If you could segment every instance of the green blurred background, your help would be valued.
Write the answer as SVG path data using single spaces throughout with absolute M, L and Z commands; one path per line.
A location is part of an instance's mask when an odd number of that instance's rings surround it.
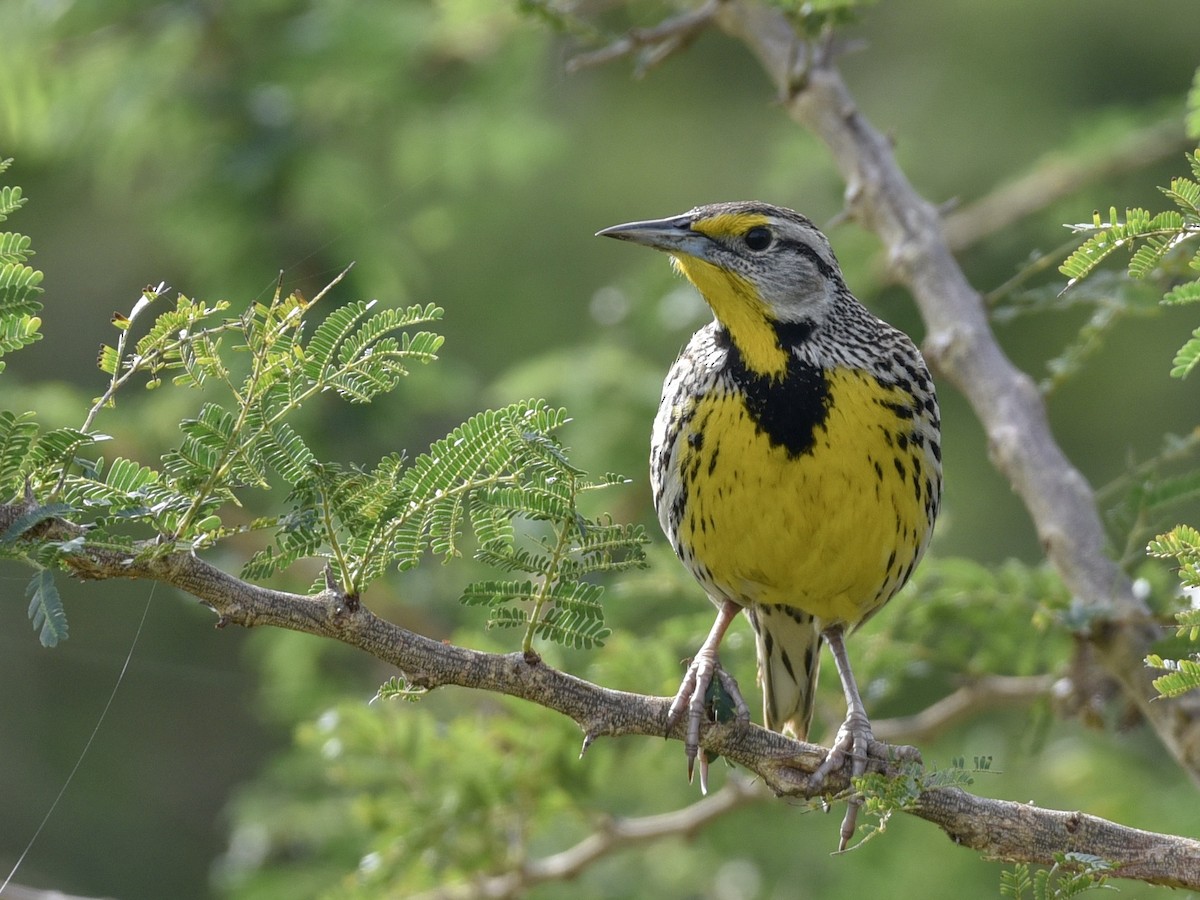
M 713 32 L 638 82 L 625 61 L 566 75 L 564 63 L 584 45 L 508 4 L 469 0 L 260 0 L 189 2 L 6 0 L 0 7 L 0 151 L 31 203 L 5 226 L 31 235 L 45 279 L 44 341 L 10 359 L 2 407 L 36 406 L 50 424 L 77 424 L 102 382 L 93 362 L 113 311 L 129 309 L 147 282 L 236 306 L 271 295 L 278 277 L 312 297 L 350 261 L 357 263 L 334 297 L 445 306 L 443 360 L 414 374 L 396 395 L 363 410 L 330 402 L 305 409 L 305 430 L 328 457 L 369 462 L 396 448 L 417 450 L 477 409 L 535 395 L 566 405 L 576 420 L 564 437 L 583 468 L 628 473 L 634 483 L 603 498 L 617 517 L 653 522 L 643 461 L 662 374 L 706 311 L 657 256 L 591 237 L 600 227 L 719 200 L 759 198 L 794 207 L 823 224 L 839 214 L 843 188 L 823 147 L 787 119 L 746 49 Z M 340 701 L 362 711 L 386 670 L 304 637 L 212 630 L 213 617 L 188 599 L 142 583 L 64 586 L 72 638 L 53 652 L 39 647 L 25 617 L 25 571 L 0 568 L 0 874 L 9 870 L 62 785 L 105 704 L 149 600 L 144 630 L 103 729 L 16 880 L 111 897 L 309 896 L 327 888 L 352 892 L 362 844 L 330 838 L 274 842 L 289 785 L 304 785 L 319 823 L 318 716 Z M 895 0 L 871 5 L 844 34 L 863 44 L 842 66 L 866 116 L 891 135 L 908 176 L 931 201 L 966 205 L 1051 158 L 1076 166 L 1100 158 L 1132 132 L 1182 115 L 1200 55 L 1200 4 L 1190 0 L 963 3 Z M 576 884 L 543 887 L 537 896 L 861 897 L 869 892 L 934 898 L 995 895 L 999 868 L 953 848 L 929 826 L 907 819 L 849 858 L 830 858 L 836 822 L 780 804 L 739 813 L 697 839 L 612 858 Z M 1144 728 L 1096 734 L 1042 712 L 990 716 L 926 749 L 926 759 L 985 753 L 1000 771 L 975 786 L 984 793 L 1081 808 L 1145 827 L 1197 834 L 1196 795 Z M 1167 379 L 1170 357 L 1195 325 L 1192 311 L 1149 309 L 1120 321 L 1081 373 L 1050 395 L 1050 414 L 1063 446 L 1094 484 L 1108 484 L 1161 450 L 1165 434 L 1190 434 L 1199 411 L 1193 384 Z M 933 555 L 985 564 L 1038 563 L 1037 540 L 1018 501 L 988 463 L 984 436 L 961 398 L 943 386 L 947 495 Z M 611 593 L 609 623 L 638 637 L 563 663 L 614 688 L 669 691 L 673 646 L 642 668 L 658 629 L 675 628 L 682 655 L 706 626 L 707 606 L 658 547 L 652 573 Z M 1088 221 L 1094 208 L 1162 205 L 1156 186 L 1185 171 L 1183 131 L 1160 161 L 1093 182 L 962 253 L 971 282 L 985 293 L 1007 282 L 1032 255 L 1064 244 L 1063 222 Z M 569 800 L 618 814 L 646 814 L 680 806 L 689 798 L 677 745 L 600 745 L 581 763 L 561 763 L 580 784 Z M 510 650 L 511 634 L 482 635 L 480 617 L 453 602 L 470 569 L 432 565 L 366 599 L 373 608 L 425 633 Z M 1019 315 L 996 319 L 1005 350 L 1039 380 L 1093 312 L 1046 301 L 1062 283 L 1050 267 Z M 104 454 L 156 459 L 197 400 L 165 389 L 125 404 L 98 424 L 119 437 Z M 853 290 L 878 312 L 919 339 L 923 328 L 908 296 L 886 284 L 876 242 L 850 222 L 828 230 Z M 471 744 L 453 722 L 483 720 L 478 699 L 446 692 L 417 707 L 359 712 L 427 736 L 430 772 Z M 659 20 L 664 6 L 584 4 L 590 20 L 612 30 Z M 894 685 L 875 704 L 884 715 L 915 711 L 952 683 L 952 673 L 907 693 Z M 548 817 L 531 843 L 543 853 L 563 849 L 562 836 Z M 877 637 L 863 636 L 856 658 L 898 629 L 885 612 Z M 530 718 L 573 749 L 571 724 Z M 742 684 L 753 684 L 751 643 L 741 636 Z M 963 628 L 985 626 L 1000 606 L 965 615 Z M 259 877 L 292 866 L 311 880 Z M 524 723 L 527 713 L 503 704 L 501 717 Z M 966 630 L 940 639 L 971 643 L 979 635 Z M 1014 652 L 1054 641 L 1036 634 Z

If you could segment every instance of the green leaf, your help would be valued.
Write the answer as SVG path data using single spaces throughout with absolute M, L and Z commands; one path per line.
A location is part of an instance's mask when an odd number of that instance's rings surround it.
M 35 253 L 31 248 L 32 241 L 27 235 L 11 232 L 0 233 L 0 263 L 22 263 L 26 262 Z
M 1192 336 L 1180 349 L 1174 358 L 1170 372 L 1171 377 L 1184 379 L 1200 362 L 1200 328 L 1193 329 Z
M 603 572 L 614 572 L 643 567 L 645 563 L 644 547 L 650 541 L 645 528 L 638 524 L 614 523 L 607 518 L 586 521 L 580 532 L 580 539 L 576 549 L 581 558 L 576 573 L 580 575 Z
M 198 417 L 183 420 L 179 425 L 185 436 L 178 449 L 170 451 L 163 456 L 163 472 L 178 491 L 191 492 L 206 486 L 208 490 L 229 494 L 234 487 L 247 485 L 266 486 L 265 464 L 258 455 L 256 447 L 235 430 L 237 416 L 216 403 L 205 403 Z
M 1147 237 L 1133 254 L 1128 265 L 1128 270 L 1131 277 L 1138 279 L 1144 279 L 1150 275 L 1153 270 L 1157 268 L 1166 254 L 1176 243 L 1175 238 Z
M 1176 305 L 1196 302 L 1200 301 L 1200 280 L 1180 284 L 1163 295 L 1161 303 L 1169 305 Z
M 513 601 L 531 601 L 536 598 L 539 589 L 530 581 L 506 581 L 486 580 L 474 582 L 464 589 L 460 597 L 460 602 L 469 606 L 490 606 L 495 608 Z
M 29 531 L 43 522 L 56 517 L 63 517 L 74 511 L 70 505 L 63 503 L 52 503 L 38 506 L 18 516 L 0 536 L 0 547 L 13 544 Z
M 1171 531 L 1158 536 L 1148 544 L 1147 553 L 1152 556 L 1160 558 L 1174 557 L 1179 558 L 1189 554 L 1200 554 L 1200 531 L 1188 525 L 1179 525 Z
M 580 582 L 554 584 L 548 590 L 532 581 L 502 581 L 488 580 L 471 583 L 462 593 L 460 602 L 472 606 L 489 606 L 490 612 L 487 627 L 519 627 L 530 623 L 530 612 L 522 604 L 534 604 L 544 597 L 551 603 L 535 626 L 536 635 L 580 650 L 602 645 L 610 631 L 604 624 L 600 599 L 604 589 L 599 585 Z
M 390 700 L 399 699 L 408 702 L 417 702 L 428 693 L 428 689 L 411 686 L 403 676 L 392 676 L 379 687 L 376 694 L 370 702 L 377 700 Z
M 602 623 L 579 615 L 573 611 L 556 607 L 547 612 L 537 627 L 536 632 L 538 636 L 575 649 L 592 649 L 603 646 L 605 641 L 612 631 Z
M 47 569 L 40 569 L 35 574 L 27 586 L 26 595 L 30 600 L 28 615 L 42 645 L 49 648 L 68 638 L 68 624 L 63 606 L 53 578 L 53 573 Z
M 160 473 L 153 469 L 141 465 L 134 461 L 119 457 L 113 461 L 106 475 L 105 484 L 114 490 L 127 495 L 134 495 L 150 485 L 155 484 L 159 481 Z
M 1019 863 L 1014 865 L 1013 869 L 1002 871 L 1001 876 L 1001 895 L 1016 900 L 1023 900 L 1027 892 L 1032 890 L 1033 884 L 1028 865 L 1024 863 Z
M 1176 613 L 1176 619 L 1178 624 L 1177 631 L 1178 635 L 1193 643 L 1200 639 L 1200 608 L 1193 607 Z
M 1188 587 L 1200 587 L 1200 532 L 1190 526 L 1180 525 L 1168 532 L 1159 535 L 1147 545 L 1147 555 L 1158 558 L 1172 558 L 1180 563 L 1179 576 L 1183 584 Z
M 60 428 L 44 433 L 36 442 L 31 453 L 31 461 L 35 464 L 42 464 L 65 467 L 73 463 L 76 455 L 82 448 L 111 439 L 109 435 L 98 433 L 88 433 L 72 428 Z
M 298 433 L 284 422 L 274 426 L 264 439 L 264 456 L 273 469 L 290 484 L 297 485 L 310 475 L 311 468 L 316 462 L 316 457 Z
M 334 359 L 340 345 L 372 307 L 374 303 L 367 304 L 362 301 L 355 301 L 339 307 L 329 314 L 317 328 L 305 346 L 306 357 L 305 368 L 308 376 L 313 382 L 321 380 L 326 372 L 333 364 Z
M 40 284 L 43 278 L 42 273 L 22 263 L 0 263 L 0 317 L 23 315 L 28 316 L 36 315 L 42 308 L 41 302 L 35 299 L 41 292 Z
M 1185 212 L 1194 215 L 1200 215 L 1200 184 L 1188 178 L 1178 177 L 1171 180 L 1170 188 L 1162 189 L 1164 194 L 1170 198 Z M 1178 227 L 1183 225 L 1182 216 Z
M 508 484 L 539 485 L 552 494 L 554 484 L 574 473 L 569 467 L 564 468 L 555 456 L 546 454 L 546 445 L 554 443 L 549 433 L 567 420 L 562 410 L 554 410 L 542 401 L 528 401 L 500 409 L 481 412 L 450 432 L 447 437 L 433 443 L 427 453 L 420 454 L 389 493 L 402 505 L 394 510 L 394 521 L 389 527 L 393 556 L 402 569 L 414 566 L 426 547 L 445 557 L 456 556 L 469 502 L 477 490 L 498 488 Z M 545 495 L 524 505 L 534 514 L 546 510 Z M 496 503 L 517 499 L 512 495 L 495 497 Z
M 1168 698 L 1176 697 L 1200 687 L 1200 662 L 1190 659 L 1167 659 L 1151 653 L 1144 661 L 1148 667 L 1166 671 L 1168 674 L 1155 678 L 1153 684 L 1161 697 Z
M 22 189 L 18 186 L 5 186 L 0 188 L 0 221 L 4 221 L 14 212 L 26 203 L 27 199 L 22 196 Z
M 0 500 L 5 495 L 11 496 L 20 488 L 26 462 L 38 430 L 32 411 L 18 415 L 8 411 L 0 411 Z
M 103 372 L 111 376 L 116 376 L 120 363 L 120 357 L 118 351 L 114 348 L 108 345 L 101 345 L 97 358 L 97 367 Z
M 12 352 L 39 340 L 43 337 L 39 332 L 41 321 L 40 317 L 23 315 L 19 316 L 0 318 L 0 355 Z
M 548 593 L 554 605 L 544 612 L 535 630 L 539 636 L 576 649 L 590 649 L 601 645 L 611 631 L 603 625 L 603 611 L 599 600 L 604 590 L 600 585 L 579 582 L 571 584 L 556 583 Z
M 406 363 L 431 361 L 442 342 L 442 337 L 427 331 L 413 335 L 397 333 L 416 324 L 440 319 L 444 311 L 435 305 L 413 306 L 403 310 L 386 308 L 370 315 L 376 302 L 357 301 L 335 310 L 320 325 L 305 347 L 304 371 L 311 381 L 330 386 L 350 402 L 367 402 L 379 393 L 392 390 L 407 372 Z

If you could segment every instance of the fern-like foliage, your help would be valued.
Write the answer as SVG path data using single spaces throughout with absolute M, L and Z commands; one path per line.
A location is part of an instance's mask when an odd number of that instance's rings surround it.
M 476 557 L 504 572 L 526 574 L 526 581 L 480 581 L 464 590 L 462 602 L 490 607 L 489 625 L 525 626 L 524 650 L 535 636 L 578 647 L 596 646 L 606 634 L 599 602 L 601 588 L 585 578 L 642 564 L 643 528 L 584 517 L 576 510 L 581 493 L 616 482 L 611 476 L 594 482 L 570 464 L 553 433 L 568 421 L 564 412 L 536 399 L 475 415 L 409 463 L 401 454 L 386 457 L 372 471 L 314 464 L 292 492 L 292 510 L 281 522 L 276 543 L 252 557 L 242 574 L 260 578 L 326 546 L 349 591 L 357 594 L 391 567 L 407 570 L 415 567 L 428 552 L 447 561 L 462 554 L 470 530 Z
M 169 305 L 166 284 L 146 288 L 127 312 L 113 316 L 114 339 L 102 347 L 97 363 L 107 382 L 78 425 L 41 432 L 31 415 L 0 411 L 0 503 L 9 503 L 10 523 L 0 538 L 0 556 L 24 559 L 39 570 L 30 588 L 30 615 L 45 644 L 67 637 L 66 621 L 51 572 L 86 547 L 120 548 L 132 555 L 207 548 L 235 534 L 265 532 L 269 543 L 246 562 L 242 577 L 264 580 L 306 558 L 322 561 L 341 589 L 355 598 L 389 570 L 409 571 L 431 555 L 448 561 L 470 551 L 508 580 L 487 579 L 468 586 L 462 600 L 488 606 L 491 624 L 523 627 L 526 652 L 537 637 L 577 647 L 595 646 L 606 636 L 596 576 L 642 564 L 643 529 L 583 514 L 579 508 L 583 494 L 624 481 L 615 475 L 593 480 L 570 463 L 557 434 L 569 420 L 564 411 L 534 399 L 475 415 L 413 458 L 395 452 L 372 466 L 347 466 L 321 461 L 289 419 L 304 403 L 326 393 L 360 405 L 396 388 L 411 366 L 434 360 L 443 338 L 422 327 L 441 318 L 442 309 L 432 304 L 390 310 L 373 302 L 350 302 L 327 313 L 314 329 L 309 324 L 329 288 L 312 300 L 277 287 L 273 295 L 235 315 L 227 302 L 210 304 L 180 295 Z M 136 383 L 149 388 L 204 389 L 203 403 L 179 424 L 180 440 L 154 465 L 119 457 L 106 467 L 95 447 L 108 437 L 96 429 L 97 419 Z M 246 505 L 251 493 L 281 487 L 288 491 L 283 514 L 226 525 L 228 513 Z M 0 244 L 16 257 L 28 251 L 27 241 L 5 236 Z M 0 194 L 0 209 L 19 205 L 19 193 Z M 26 316 L 33 307 L 0 306 Z
M 1095 212 L 1092 223 L 1067 227 L 1089 236 L 1059 268 L 1069 279 L 1068 288 L 1092 274 L 1101 262 L 1122 247 L 1131 253 L 1126 267 L 1131 278 L 1144 279 L 1163 266 L 1170 253 L 1200 233 L 1200 150 L 1187 155 L 1192 177 L 1176 177 L 1162 191 L 1176 208 L 1154 214 L 1140 208 L 1126 210 L 1125 221 L 1119 221 L 1116 209 L 1112 207 L 1107 223 Z M 1183 588 L 1193 592 L 1200 590 L 1200 532 L 1190 526 L 1181 525 L 1149 542 L 1147 555 L 1175 561 Z M 1139 512 L 1200 493 L 1200 475 L 1191 473 L 1138 487 L 1125 505 Z M 1150 654 L 1145 661 L 1147 666 L 1165 672 L 1153 681 L 1161 696 L 1177 696 L 1200 686 L 1200 664 L 1194 659 L 1172 659 Z M 1169 374 L 1182 379 L 1200 364 L 1200 327 L 1176 354 Z M 1200 302 L 1200 278 L 1192 274 L 1165 292 L 1161 302 L 1171 306 Z M 1194 643 L 1200 634 L 1200 613 L 1193 609 L 1178 615 L 1179 629 Z M 1200 273 L 1200 248 L 1186 260 L 1190 273 Z M 1196 111 L 1200 74 L 1198 70 L 1189 103 L 1193 116 Z
M 1183 586 L 1191 589 L 1200 588 L 1200 532 L 1188 525 L 1180 525 L 1168 532 L 1160 535 L 1150 542 L 1147 547 L 1147 554 L 1153 557 L 1173 559 L 1179 563 L 1178 572 Z
M 43 646 L 53 647 L 68 636 L 68 627 L 64 609 L 51 570 L 39 569 L 28 584 L 25 595 L 30 599 L 28 615 Z
M 968 768 L 964 757 L 954 758 L 948 768 L 926 768 L 919 762 L 911 761 L 901 764 L 897 776 L 886 776 L 880 773 L 870 773 L 854 778 L 854 787 L 863 796 L 863 810 L 867 821 L 859 826 L 860 844 L 872 839 L 885 831 L 894 812 L 913 810 L 923 792 L 940 787 L 968 787 L 974 783 L 976 774 L 992 773 L 992 756 L 974 756 L 973 767 Z
M 1032 873 L 1028 864 L 1020 863 L 1001 873 L 1001 896 L 1021 900 L 1066 900 L 1092 890 L 1117 890 L 1107 882 L 1115 867 L 1111 862 L 1095 855 L 1071 852 L 1055 854 L 1055 863 L 1050 869 L 1038 869 Z
M 1169 698 L 1179 696 L 1200 687 L 1200 663 L 1194 659 L 1174 659 L 1164 658 L 1156 654 L 1150 654 L 1145 661 L 1147 666 L 1167 673 L 1154 679 L 1153 684 L 1161 697 Z
M 1200 150 L 1187 155 L 1192 177 L 1174 177 L 1168 187 L 1160 189 L 1174 205 L 1174 209 L 1153 213 L 1141 208 L 1127 208 L 1122 222 L 1115 207 L 1110 208 L 1108 220 L 1103 220 L 1099 212 L 1093 213 L 1093 222 L 1067 226 L 1076 232 L 1088 236 L 1060 267 L 1060 271 L 1069 278 L 1065 291 L 1092 274 L 1101 263 L 1118 250 L 1125 250 L 1130 254 L 1125 268 L 1133 279 L 1145 279 L 1160 268 L 1169 254 L 1186 242 L 1200 235 Z M 1200 363 L 1200 327 L 1176 355 L 1170 372 L 1173 377 L 1184 378 Z M 1180 304 L 1200 301 L 1200 277 L 1193 277 L 1172 288 L 1163 298 L 1163 303 Z M 1188 266 L 1192 272 L 1200 272 L 1200 248 L 1189 257 Z
M 428 692 L 425 688 L 412 687 L 402 675 L 391 677 L 381 685 L 370 702 L 372 703 L 376 700 L 403 700 L 407 702 L 417 702 Z
M 0 357 L 41 339 L 39 313 L 42 307 L 40 300 L 42 273 L 26 264 L 33 254 L 30 239 L 24 235 L 12 232 L 0 232 Z M 19 187 L 0 184 L 0 222 L 4 222 L 26 202 Z M 0 163 L 0 175 L 6 172 L 12 163 L 12 159 L 2 159 Z M 0 373 L 7 364 L 0 359 Z
M 1168 532 L 1160 535 L 1148 544 L 1147 553 L 1152 557 L 1170 559 L 1178 563 L 1178 574 L 1183 587 L 1192 593 L 1200 591 L 1200 531 L 1188 525 L 1180 525 Z M 1175 697 L 1200 687 L 1200 662 L 1194 653 L 1193 658 L 1174 659 L 1152 654 L 1145 659 L 1146 666 L 1166 673 L 1155 678 L 1153 684 L 1161 697 Z M 1176 615 L 1179 635 L 1194 644 L 1200 636 L 1200 609 L 1194 606 Z

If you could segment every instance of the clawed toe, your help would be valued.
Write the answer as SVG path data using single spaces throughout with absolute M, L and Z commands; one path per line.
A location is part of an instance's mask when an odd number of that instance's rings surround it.
M 865 717 L 851 714 L 839 730 L 836 738 L 826 758 L 809 778 L 809 790 L 814 793 L 820 790 L 828 776 L 833 772 L 842 770 L 850 759 L 850 779 L 862 776 L 866 771 L 870 747 L 874 739 L 869 722 Z M 863 804 L 862 796 L 852 792 L 847 801 L 847 809 L 840 829 L 839 852 L 846 849 L 855 831 L 858 813 Z
M 732 708 L 734 717 L 741 721 L 749 721 L 750 711 L 733 677 L 721 668 L 715 654 L 700 653 L 691 663 L 669 709 L 666 723 L 668 733 L 674 728 L 686 711 L 687 721 L 684 741 L 689 784 L 693 779 L 698 758 L 701 791 L 707 793 L 708 756 L 701 754 L 699 744 L 701 723 L 706 719 L 720 722 L 730 717 L 722 711 Z
M 732 601 L 726 600 L 719 604 L 717 617 L 706 639 L 689 665 L 680 687 L 669 708 L 666 725 L 668 733 L 676 726 L 686 710 L 687 718 L 685 745 L 689 783 L 692 779 L 699 750 L 700 725 L 711 704 L 719 712 L 713 718 L 720 720 L 719 710 L 728 702 L 732 702 L 737 717 L 749 719 L 749 709 L 741 695 L 733 678 L 721 669 L 717 657 L 717 649 L 729 625 L 742 608 Z M 700 759 L 701 790 L 707 792 L 707 757 Z M 709 698 L 715 674 L 717 685 L 727 699 Z

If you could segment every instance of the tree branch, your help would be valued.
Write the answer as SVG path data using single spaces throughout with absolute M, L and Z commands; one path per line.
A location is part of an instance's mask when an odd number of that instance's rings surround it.
M 597 50 L 577 55 L 568 61 L 566 66 L 567 72 L 575 72 L 585 68 L 599 66 L 639 51 L 634 73 L 639 78 L 674 54 L 687 48 L 711 23 L 722 0 L 707 0 L 702 6 L 667 19 L 653 27 L 630 29 L 625 35 L 608 45 Z
M 374 615 L 366 606 L 332 586 L 310 597 L 271 589 L 237 579 L 188 551 L 170 550 L 148 542 L 125 551 L 83 546 L 62 561 L 73 574 L 87 580 L 144 579 L 159 581 L 193 595 L 218 613 L 218 625 L 274 626 L 341 641 L 396 667 L 412 686 L 431 689 L 449 684 L 510 695 L 561 713 L 579 724 L 584 733 L 584 751 L 599 736 L 649 735 L 683 741 L 685 724 L 680 721 L 668 732 L 665 726 L 670 699 L 611 690 L 549 667 L 534 655 L 489 653 L 467 649 L 419 635 Z M 957 788 L 929 787 L 920 790 L 906 811 L 936 824 L 954 840 L 998 859 L 1053 864 L 1055 853 L 1089 853 L 1113 861 L 1116 875 L 1200 890 L 1200 841 L 1132 829 L 1094 817 L 977 797 Z M 754 773 L 775 795 L 809 798 L 850 789 L 846 771 L 832 773 L 818 792 L 808 782 L 827 754 L 823 747 L 794 740 L 750 723 L 705 723 L 701 735 L 702 748 Z M 869 769 L 893 777 L 920 765 L 914 749 L 874 742 Z M 82 528 L 59 520 L 48 520 L 23 539 L 65 541 L 82 535 Z M 0 534 L 30 509 L 28 503 L 0 504 Z M 660 828 L 680 819 L 657 820 Z M 567 855 L 554 865 L 565 865 L 573 858 Z M 581 858 L 592 851 L 575 849 Z
M 981 299 L 955 261 L 941 227 L 938 210 L 915 191 L 897 164 L 890 141 L 862 116 L 826 49 L 804 44 L 778 9 L 747 0 L 731 0 L 717 10 L 716 25 L 748 46 L 778 87 L 790 116 L 825 141 L 847 184 L 847 204 L 863 225 L 882 239 L 891 269 L 912 293 L 927 326 L 924 351 L 941 376 L 965 395 L 986 431 L 992 462 L 1008 479 L 1030 513 L 1046 555 L 1092 622 L 1089 635 L 1106 670 L 1117 680 L 1194 782 L 1200 785 L 1200 696 L 1185 696 L 1173 702 L 1151 702 L 1156 695 L 1143 660 L 1159 633 L 1144 602 L 1134 594 L 1130 580 L 1106 554 L 1106 538 L 1091 486 L 1066 457 L 1050 431 L 1043 402 L 1033 381 L 1006 357 L 992 334 Z
M 1171 887 L 1193 886 L 1200 875 L 1200 841 L 1143 831 L 1078 812 L 1046 810 L 1024 803 L 980 798 L 958 788 L 943 787 L 924 791 L 909 812 L 941 827 L 954 842 L 979 851 L 992 858 L 1054 864 L 1056 854 L 1069 853 L 1091 854 L 1115 863 L 1113 875 Z

